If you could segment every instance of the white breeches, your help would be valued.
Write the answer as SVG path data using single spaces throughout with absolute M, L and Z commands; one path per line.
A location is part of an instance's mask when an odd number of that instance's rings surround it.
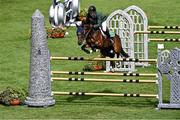
M 105 33 L 107 29 L 107 27 L 106 22 L 105 20 L 102 24 L 102 29 Z

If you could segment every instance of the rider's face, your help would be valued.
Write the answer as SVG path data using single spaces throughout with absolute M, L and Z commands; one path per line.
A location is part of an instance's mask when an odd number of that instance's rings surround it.
M 96 18 L 96 12 L 95 11 L 91 11 L 90 14 L 92 17 L 92 18 Z

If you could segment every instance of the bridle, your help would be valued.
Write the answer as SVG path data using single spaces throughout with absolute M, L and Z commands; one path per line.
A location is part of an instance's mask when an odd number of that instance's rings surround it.
M 82 26 L 81 26 L 83 30 L 81 32 L 77 32 L 77 36 L 83 38 L 85 40 L 83 42 L 85 43 L 89 35 L 92 30 L 93 29 L 90 29 L 86 31 L 84 27 Z

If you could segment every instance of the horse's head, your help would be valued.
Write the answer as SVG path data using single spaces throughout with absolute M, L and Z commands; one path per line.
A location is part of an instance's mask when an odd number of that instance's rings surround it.
M 76 32 L 78 39 L 78 45 L 82 45 L 86 38 L 85 30 L 83 26 L 84 25 L 80 25 L 76 24 L 77 29 Z

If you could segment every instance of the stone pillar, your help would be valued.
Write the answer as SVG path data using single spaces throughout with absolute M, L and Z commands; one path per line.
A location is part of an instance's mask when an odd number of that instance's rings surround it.
M 171 51 L 171 61 L 172 75 L 170 83 L 170 104 L 176 104 L 177 107 L 178 105 L 180 109 L 180 49 L 176 48 L 172 50 Z
M 50 106 L 55 104 L 55 100 L 53 98 L 51 94 L 51 89 L 50 70 L 50 57 L 47 42 L 47 34 L 45 29 L 44 18 L 44 17 L 39 10 L 36 10 L 32 17 L 32 29 L 31 27 L 32 33 L 31 45 L 30 64 L 30 72 L 29 89 L 29 93 L 27 98 L 25 102 L 27 106 L 38 106 L 36 107 Z

